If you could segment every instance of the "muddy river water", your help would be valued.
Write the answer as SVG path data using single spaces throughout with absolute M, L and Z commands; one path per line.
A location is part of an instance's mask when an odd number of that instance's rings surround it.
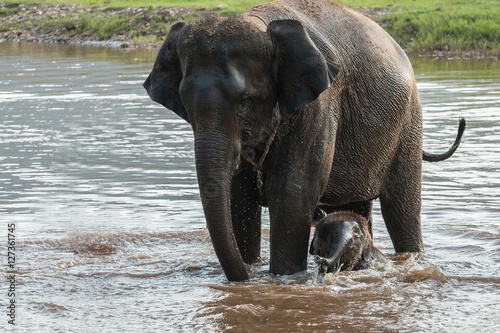
M 462 145 L 454 156 L 444 163 L 423 163 L 422 221 L 425 253 L 419 255 L 395 254 L 376 202 L 374 212 L 374 243 L 390 258 L 390 265 L 369 270 L 317 276 L 311 257 L 308 272 L 286 277 L 272 277 L 267 274 L 269 258 L 269 218 L 265 215 L 263 226 L 262 261 L 253 266 L 249 283 L 226 283 L 208 236 L 198 192 L 194 163 L 193 140 L 189 125 L 169 111 L 150 101 L 141 85 L 153 65 L 155 52 L 72 46 L 0 43 L 0 244 L 2 279 L 0 286 L 0 328 L 10 328 L 7 305 L 14 298 L 16 329 L 20 332 L 247 332 L 291 331 L 296 332 L 500 332 L 500 63 L 484 61 L 461 61 L 413 60 L 424 112 L 424 148 L 432 153 L 446 150 L 455 137 L 459 116 L 468 120 Z M 15 297 L 8 297 L 7 236 L 12 231 L 15 235 Z

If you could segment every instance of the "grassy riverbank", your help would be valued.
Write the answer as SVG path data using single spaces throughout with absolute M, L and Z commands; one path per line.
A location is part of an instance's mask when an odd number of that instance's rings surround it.
M 0 6 L 0 31 L 5 39 L 12 39 L 13 31 L 19 36 L 25 35 L 27 39 L 36 40 L 36 36 L 58 32 L 60 41 L 69 41 L 80 38 L 87 39 L 108 40 L 112 39 L 129 41 L 133 44 L 158 44 L 164 37 L 172 24 L 180 20 L 192 20 L 205 15 L 228 15 L 240 13 L 254 5 L 266 2 L 262 0 L 251 1 L 221 0 L 196 1 L 148 0 L 21 0 L 4 0 Z M 359 9 L 383 26 L 408 53 L 426 53 L 435 51 L 462 52 L 472 51 L 480 54 L 498 57 L 500 52 L 500 0 L 338 0 L 342 4 Z

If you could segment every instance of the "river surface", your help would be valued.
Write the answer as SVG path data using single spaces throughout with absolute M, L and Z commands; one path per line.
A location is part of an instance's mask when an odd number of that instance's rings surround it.
M 452 144 L 460 116 L 468 120 L 462 144 L 454 156 L 443 163 L 423 163 L 422 224 L 426 253 L 418 255 L 395 254 L 376 202 L 374 212 L 374 242 L 390 260 L 390 265 L 362 271 L 337 273 L 318 278 L 311 258 L 308 271 L 287 277 L 269 277 L 269 218 L 264 215 L 261 263 L 253 265 L 249 283 L 227 283 L 208 237 L 198 191 L 194 162 L 193 139 L 189 125 L 174 114 L 149 100 L 142 85 L 154 62 L 155 52 L 55 45 L 0 43 L 0 201 L 2 276 L 7 275 L 7 246 L 8 224 L 15 223 L 16 251 L 16 327 L 19 332 L 211 332 L 215 331 L 244 332 L 290 331 L 295 332 L 500 332 L 500 66 L 497 62 L 413 60 L 424 112 L 424 148 L 430 152 L 443 152 Z M 13 327 L 7 323 L 8 282 L 0 282 L 0 330 Z

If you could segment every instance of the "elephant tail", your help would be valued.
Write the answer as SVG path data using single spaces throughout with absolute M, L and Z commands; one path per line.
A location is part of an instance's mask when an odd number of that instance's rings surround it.
M 464 131 L 466 126 L 466 122 L 464 118 L 460 118 L 458 131 L 456 139 L 454 143 L 451 147 L 446 153 L 440 154 L 433 154 L 423 151 L 422 157 L 424 161 L 433 162 L 437 162 L 445 160 L 452 156 L 460 144 L 462 137 Z

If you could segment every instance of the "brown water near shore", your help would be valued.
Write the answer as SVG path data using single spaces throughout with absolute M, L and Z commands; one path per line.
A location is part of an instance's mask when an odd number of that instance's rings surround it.
M 40 44 L 0 43 L 0 152 L 0 219 L 5 230 L 7 223 L 15 223 L 18 246 L 17 324 L 19 332 L 211 332 L 215 331 L 246 332 L 290 331 L 295 332 L 500 332 L 500 66 L 497 62 L 413 60 L 424 110 L 424 148 L 431 153 L 446 150 L 456 134 L 459 116 L 469 121 L 461 147 L 449 161 L 433 164 L 424 162 L 422 222 L 425 254 L 395 254 L 376 202 L 374 216 L 375 243 L 389 259 L 391 264 L 363 271 L 318 276 L 311 257 L 307 272 L 285 277 L 269 276 L 269 219 L 264 215 L 261 263 L 251 266 L 251 281 L 244 283 L 227 283 L 208 238 L 198 192 L 192 147 L 193 139 L 188 123 L 150 101 L 141 85 L 152 66 L 155 52 Z M 2 316 L 0 327 L 8 329 L 6 316 Z M 0 296 L 2 307 L 8 298 Z

